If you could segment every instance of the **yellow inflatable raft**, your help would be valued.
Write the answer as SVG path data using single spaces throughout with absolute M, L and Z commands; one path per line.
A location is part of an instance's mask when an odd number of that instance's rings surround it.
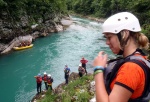
M 13 47 L 14 50 L 21 50 L 31 48 L 33 47 L 33 44 L 32 44 L 28 46 L 17 47 Z

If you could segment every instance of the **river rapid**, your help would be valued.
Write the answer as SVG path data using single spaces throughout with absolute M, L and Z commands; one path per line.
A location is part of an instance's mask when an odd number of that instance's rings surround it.
M 33 48 L 28 49 L 20 51 L 15 51 L 6 55 L 4 55 L 0 56 L 0 102 L 29 102 L 33 97 L 36 93 L 36 81 L 34 77 L 36 75 L 39 73 L 43 74 L 44 70 L 45 71 L 49 74 L 51 74 L 54 80 L 53 87 L 55 87 L 61 83 L 65 81 L 64 78 L 64 71 L 63 73 L 64 65 L 67 64 L 70 68 L 72 73 L 73 72 L 78 72 L 78 65 L 80 64 L 80 60 L 83 56 L 88 60 L 87 69 L 88 72 L 92 72 L 92 63 L 95 57 L 98 53 L 98 52 L 102 50 L 106 52 L 109 56 L 109 58 L 115 57 L 114 56 L 109 48 L 105 43 L 105 39 L 103 36 L 101 29 L 101 23 L 98 23 L 94 21 L 73 16 L 72 18 L 75 22 L 63 32 L 55 33 L 53 33 L 46 37 L 36 39 L 33 43 L 34 44 Z M 42 89 L 45 89 L 44 84 L 43 82 L 42 87 Z

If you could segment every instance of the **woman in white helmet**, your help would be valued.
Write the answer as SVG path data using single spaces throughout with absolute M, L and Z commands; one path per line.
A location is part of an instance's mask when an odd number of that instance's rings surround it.
M 107 54 L 106 54 L 102 51 L 100 51 L 98 55 L 95 59 L 93 64 L 94 68 L 94 75 L 96 91 L 96 98 L 97 102 L 149 102 L 147 101 L 135 100 L 137 99 L 143 95 L 145 90 L 144 89 L 147 83 L 146 82 L 147 77 L 145 77 L 146 75 L 144 72 L 143 67 L 139 66 L 140 65 L 132 62 L 130 62 L 132 57 L 134 60 L 138 60 L 138 64 L 139 63 L 139 59 L 143 61 L 140 62 L 147 60 L 145 55 L 142 51 L 141 49 L 145 48 L 146 50 L 148 47 L 149 43 L 148 39 L 144 34 L 140 33 L 141 29 L 139 22 L 139 20 L 132 13 L 126 12 L 122 12 L 114 15 L 110 17 L 106 20 L 102 26 L 104 36 L 106 37 L 106 43 L 112 51 L 115 54 L 124 56 L 123 57 L 123 59 L 118 60 L 114 67 L 111 71 L 110 76 L 107 75 L 105 80 L 103 75 L 104 70 L 107 70 L 107 65 L 106 67 L 107 61 Z M 111 81 L 107 78 L 113 79 Z M 115 72 L 115 71 L 118 67 L 117 72 Z M 124 61 L 124 63 L 118 61 Z M 111 78 L 111 74 L 113 77 L 114 78 Z M 112 74 L 116 73 L 117 74 L 113 75 Z M 126 61 L 128 60 L 129 62 Z

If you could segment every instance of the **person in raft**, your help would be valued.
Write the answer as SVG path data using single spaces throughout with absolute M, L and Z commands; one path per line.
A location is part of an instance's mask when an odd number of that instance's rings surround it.
M 37 88 L 37 94 L 41 93 L 42 80 L 42 79 L 40 72 L 37 76 L 33 76 L 36 78 Z
M 68 65 L 65 65 L 64 71 L 65 75 L 65 84 L 68 84 L 68 82 L 70 71 L 70 67 L 69 69 Z
M 82 59 L 80 61 L 82 64 L 82 66 L 85 70 L 87 76 L 86 64 L 88 61 L 89 60 L 86 60 L 83 56 Z
M 121 55 L 122 55 L 123 59 L 119 59 L 113 64 L 115 65 L 109 65 L 109 63 L 107 63 L 107 56 L 108 56 L 104 51 L 100 51 L 98 55 L 96 57 L 93 62 L 94 70 L 94 76 L 96 92 L 96 101 L 99 102 L 149 102 L 149 97 L 147 101 L 146 98 L 148 96 L 150 84 L 149 77 L 150 73 L 149 68 L 149 62 L 147 61 L 147 57 L 143 51 L 141 50 L 144 49 L 148 49 L 149 45 L 149 41 L 147 37 L 144 34 L 140 33 L 141 29 L 139 21 L 137 17 L 131 13 L 129 12 L 121 12 L 111 16 L 103 23 L 102 28 L 103 33 L 106 38 L 106 43 L 114 54 Z M 113 67 L 111 68 L 109 75 L 108 72 L 109 67 Z
M 45 89 L 48 90 L 47 82 L 48 78 L 47 73 L 46 72 L 42 73 L 44 74 L 42 78 L 43 82 L 44 80 L 45 85 Z
M 84 75 L 85 71 L 85 69 L 81 66 L 83 65 L 79 64 L 79 68 L 78 69 L 80 78 L 81 77 Z

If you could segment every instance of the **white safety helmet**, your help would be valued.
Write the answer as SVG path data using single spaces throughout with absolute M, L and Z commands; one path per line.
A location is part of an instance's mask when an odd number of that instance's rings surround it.
M 44 72 L 44 76 L 45 75 L 48 73 Z
M 81 65 L 83 64 L 79 64 L 79 67 L 83 66 Z
M 118 13 L 114 15 L 113 15 L 106 20 L 103 24 L 102 26 L 103 32 L 104 33 L 112 33 L 116 34 L 123 30 L 127 30 L 135 32 L 137 32 L 141 31 L 141 29 L 139 21 L 132 13 L 126 12 L 120 12 L 122 13 Z
M 49 75 L 48 73 L 48 77 L 51 77 L 50 73 Z

